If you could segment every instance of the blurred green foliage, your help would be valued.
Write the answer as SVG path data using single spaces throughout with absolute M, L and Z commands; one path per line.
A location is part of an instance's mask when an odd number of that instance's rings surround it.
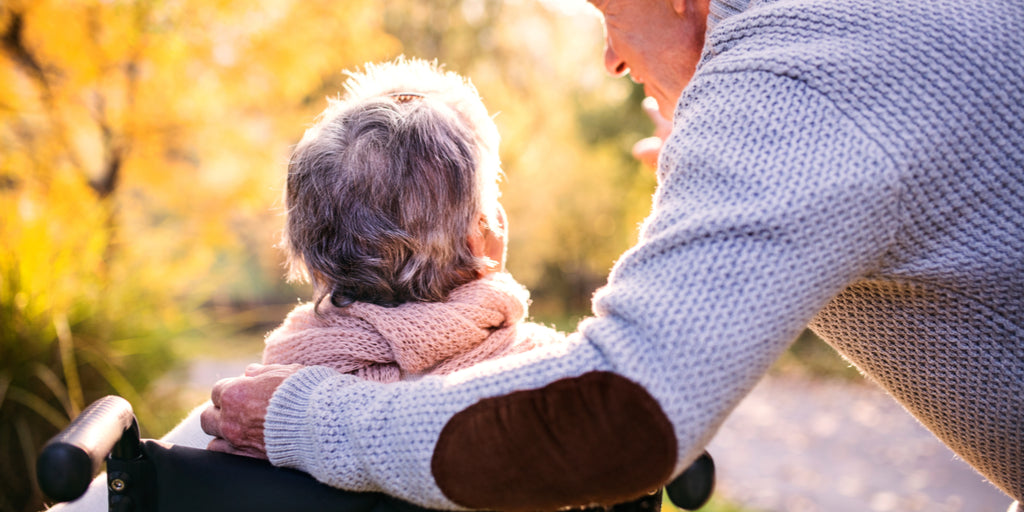
M 771 370 L 772 373 L 811 378 L 825 378 L 860 384 L 865 382 L 864 377 L 857 368 L 843 358 L 830 346 L 809 330 L 805 330 L 782 356 L 776 361 Z

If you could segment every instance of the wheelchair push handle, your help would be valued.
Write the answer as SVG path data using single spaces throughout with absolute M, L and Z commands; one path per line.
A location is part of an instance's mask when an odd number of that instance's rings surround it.
M 132 459 L 139 455 L 139 429 L 129 401 L 117 396 L 107 396 L 94 402 L 87 408 L 63 430 L 47 442 L 37 460 L 37 480 L 43 493 L 51 499 L 62 502 L 75 500 L 83 494 L 109 454 L 117 458 Z

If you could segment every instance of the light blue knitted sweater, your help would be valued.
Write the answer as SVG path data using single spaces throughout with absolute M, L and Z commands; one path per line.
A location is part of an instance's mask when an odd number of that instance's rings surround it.
M 1017 0 L 767 0 L 714 2 L 704 59 L 676 109 L 674 130 L 663 150 L 653 211 L 643 227 L 640 242 L 617 262 L 607 284 L 594 299 L 595 313 L 567 345 L 493 362 L 451 376 L 387 385 L 372 384 L 322 368 L 307 368 L 286 381 L 274 396 L 266 420 L 266 448 L 273 463 L 301 469 L 330 484 L 347 489 L 383 491 L 430 507 L 457 508 L 432 480 L 431 459 L 440 431 L 453 415 L 480 400 L 595 370 L 615 371 L 648 389 L 672 423 L 678 443 L 677 472 L 698 454 L 730 412 L 806 325 L 810 325 L 975 468 L 1015 499 L 1024 499 L 1024 40 L 1024 5 Z

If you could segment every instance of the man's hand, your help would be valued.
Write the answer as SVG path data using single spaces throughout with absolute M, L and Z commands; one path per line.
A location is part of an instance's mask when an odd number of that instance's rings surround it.
M 658 159 L 662 145 L 665 139 L 671 131 L 672 127 L 671 121 L 665 119 L 659 112 L 659 106 L 657 102 L 654 98 L 648 97 L 642 101 L 642 108 L 648 115 L 655 124 L 655 131 L 654 136 L 642 139 L 633 145 L 632 152 L 633 156 L 649 167 L 656 168 Z
M 216 437 L 208 446 L 210 450 L 267 459 L 264 441 L 264 422 L 269 402 L 274 392 L 283 381 L 301 369 L 302 365 L 260 365 L 254 364 L 246 368 L 244 376 L 220 380 L 214 386 L 211 393 L 212 405 L 201 413 L 201 426 L 206 433 Z

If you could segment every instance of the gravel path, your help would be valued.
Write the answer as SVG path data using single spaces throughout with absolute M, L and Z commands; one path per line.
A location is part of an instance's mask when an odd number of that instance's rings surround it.
M 787 377 L 768 377 L 745 399 L 721 429 L 709 448 L 718 469 L 718 492 L 730 501 L 759 510 L 776 512 L 917 511 L 942 512 L 1005 512 L 1011 500 L 964 463 L 880 389 L 867 383 L 855 384 Z
M 742 506 L 765 512 L 1005 512 L 1010 500 L 959 459 L 881 390 L 869 384 L 857 384 L 792 377 L 767 377 L 735 410 L 709 447 L 717 466 L 719 495 Z M 259 359 L 258 354 L 230 361 L 196 360 L 189 371 L 189 382 L 203 400 L 216 379 L 240 375 L 248 363 Z

